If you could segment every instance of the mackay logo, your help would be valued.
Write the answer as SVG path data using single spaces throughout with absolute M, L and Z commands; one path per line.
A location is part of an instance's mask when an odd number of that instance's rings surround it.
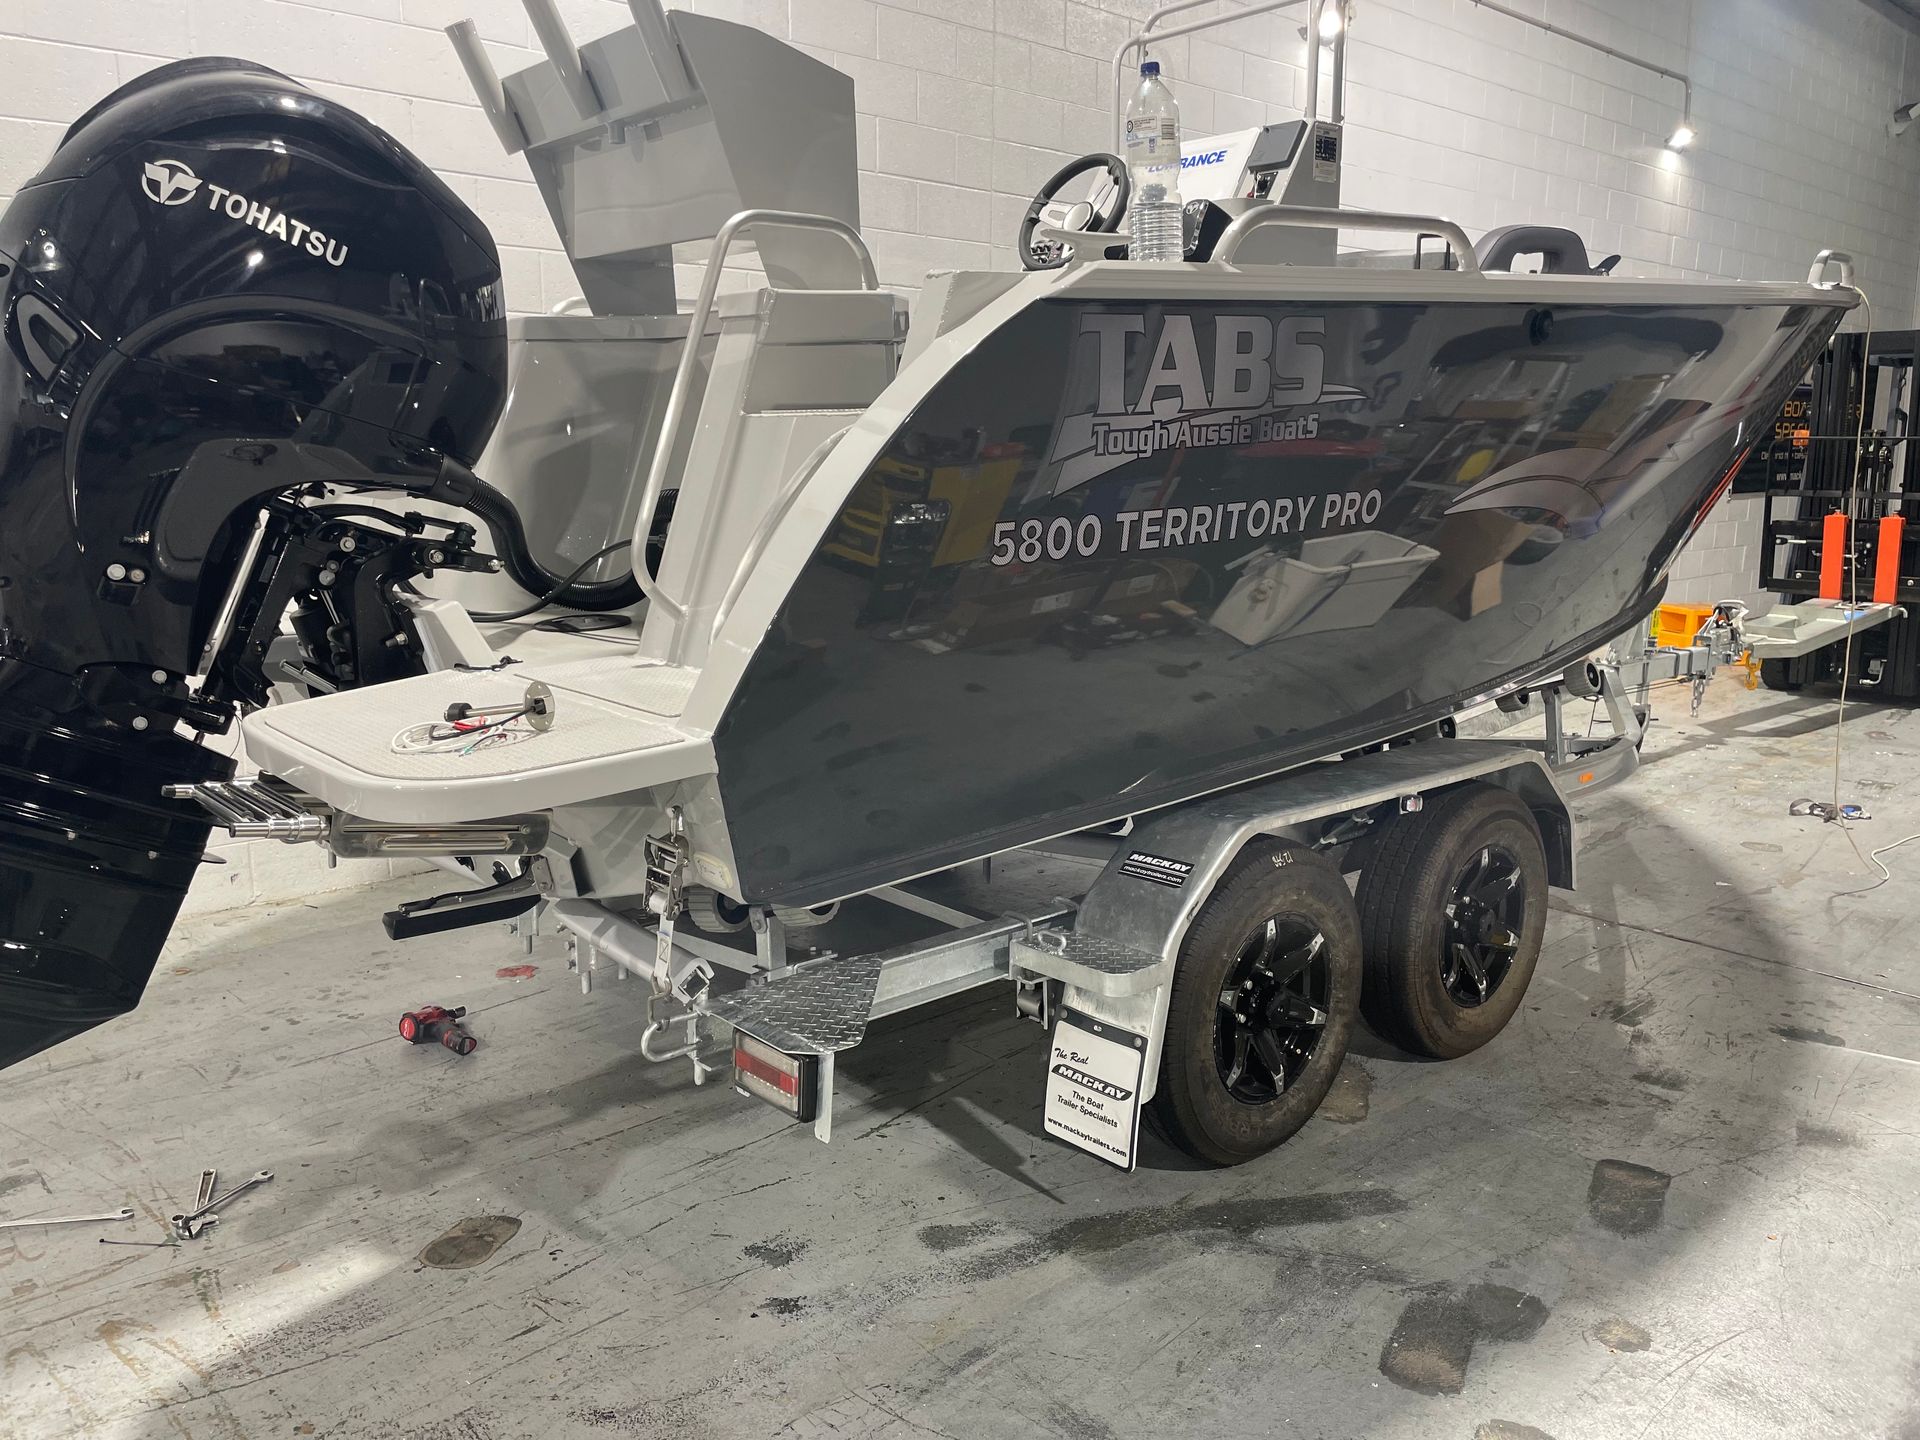
M 193 197 L 201 182 L 192 169 L 182 162 L 170 158 L 145 163 L 141 184 L 143 191 L 151 200 L 159 204 L 171 206 L 185 203 Z
M 145 162 L 140 186 L 149 199 L 161 205 L 178 206 L 205 194 L 208 210 L 248 226 L 336 267 L 344 266 L 349 246 L 283 211 L 222 186 L 206 182 L 184 163 L 170 158 Z
M 1117 1103 L 1123 1103 L 1132 1097 L 1133 1090 L 1094 1075 L 1076 1065 L 1060 1061 L 1051 1067 L 1053 1073 L 1095 1094 Z
M 1325 376 L 1324 319 L 1316 316 L 1248 314 L 1211 315 L 1211 335 L 1200 333 L 1194 316 L 1174 312 L 1160 317 L 1153 332 L 1143 314 L 1095 313 L 1082 317 L 1080 343 L 1095 346 L 1097 386 L 1092 409 L 1062 419 L 1049 460 L 1058 467 L 1052 493 L 1059 495 L 1132 460 L 1175 449 L 1240 445 L 1316 437 L 1320 421 L 1315 405 L 1367 398 L 1358 388 L 1329 382 Z

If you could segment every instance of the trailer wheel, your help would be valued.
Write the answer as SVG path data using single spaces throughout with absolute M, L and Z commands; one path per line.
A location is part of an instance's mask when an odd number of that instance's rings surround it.
M 1538 959 L 1546 918 L 1546 858 L 1536 821 L 1524 803 L 1506 789 L 1475 783 L 1448 792 L 1422 811 L 1399 817 L 1380 836 L 1357 889 L 1366 966 L 1361 1009 L 1375 1030 L 1409 1051 L 1442 1059 L 1465 1055 L 1497 1036 L 1518 1009 Z
M 1760 678 L 1765 687 L 1771 690 L 1791 693 L 1803 690 L 1805 682 L 1793 680 L 1789 659 L 1769 659 L 1760 661 Z
M 1361 975 L 1359 923 L 1345 882 L 1333 867 L 1303 848 L 1263 843 L 1245 850 L 1198 915 L 1181 949 L 1174 976 L 1157 1089 L 1150 1114 L 1167 1139 L 1196 1158 L 1220 1165 L 1238 1164 L 1274 1148 L 1295 1133 L 1318 1108 L 1342 1063 L 1358 1006 Z

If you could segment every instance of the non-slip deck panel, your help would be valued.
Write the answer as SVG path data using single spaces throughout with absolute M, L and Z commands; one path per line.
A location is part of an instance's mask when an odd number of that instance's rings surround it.
M 561 682 L 558 667 L 538 673 L 537 667 L 482 674 L 441 674 L 265 710 L 248 721 L 248 736 L 277 733 L 344 765 L 385 779 L 422 780 L 503 776 L 536 768 L 573 764 L 677 742 L 685 737 L 671 726 L 648 721 L 647 714 L 660 714 L 629 699 L 613 700 Z M 518 704 L 529 682 L 538 678 L 554 688 L 557 714 L 553 728 L 522 742 L 482 748 L 474 752 L 395 753 L 394 738 L 412 725 L 441 719 L 449 704 L 463 702 L 479 707 Z M 670 702 L 663 692 L 670 686 L 623 678 L 609 690 L 659 705 Z
M 605 656 L 560 663 L 517 665 L 487 672 L 444 672 L 271 708 L 249 717 L 244 726 L 249 753 L 268 771 L 346 812 L 370 819 L 422 823 L 476 819 L 596 799 L 709 773 L 712 753 L 703 736 L 675 724 L 698 676 L 695 670 L 637 661 L 625 648 Z M 555 702 L 555 724 L 525 740 L 462 752 L 395 752 L 395 738 L 412 726 L 443 719 L 449 706 L 460 702 L 479 708 L 518 706 L 534 680 L 549 686 Z
M 687 667 L 639 662 L 625 656 L 526 667 L 527 680 L 540 680 L 557 691 L 629 707 L 672 719 L 683 713 L 699 671 Z

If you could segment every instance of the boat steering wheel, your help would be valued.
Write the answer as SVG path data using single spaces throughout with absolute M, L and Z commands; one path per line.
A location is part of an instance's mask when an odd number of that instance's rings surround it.
M 1069 163 L 1043 184 L 1033 198 L 1020 227 L 1017 248 L 1022 264 L 1029 272 L 1059 268 L 1071 258 L 1072 247 L 1051 239 L 1035 237 L 1036 226 L 1043 222 L 1056 228 L 1111 233 L 1117 230 L 1130 198 L 1130 180 L 1125 162 L 1111 153 L 1092 153 Z M 1072 200 L 1057 198 L 1068 184 L 1084 174 L 1103 171 L 1084 199 Z

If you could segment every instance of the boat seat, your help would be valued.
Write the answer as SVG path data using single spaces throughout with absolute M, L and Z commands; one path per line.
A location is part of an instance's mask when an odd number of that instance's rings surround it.
M 512 665 L 497 670 L 440 672 L 261 710 L 243 721 L 246 748 L 261 768 L 340 810 L 369 820 L 428 823 L 483 819 L 611 797 L 713 772 L 709 737 L 680 721 L 698 672 L 622 654 L 559 663 Z M 553 691 L 556 717 L 552 728 L 518 743 L 484 747 L 470 753 L 397 751 L 396 738 L 414 724 L 440 720 L 455 702 L 480 707 L 517 706 L 534 680 Z

